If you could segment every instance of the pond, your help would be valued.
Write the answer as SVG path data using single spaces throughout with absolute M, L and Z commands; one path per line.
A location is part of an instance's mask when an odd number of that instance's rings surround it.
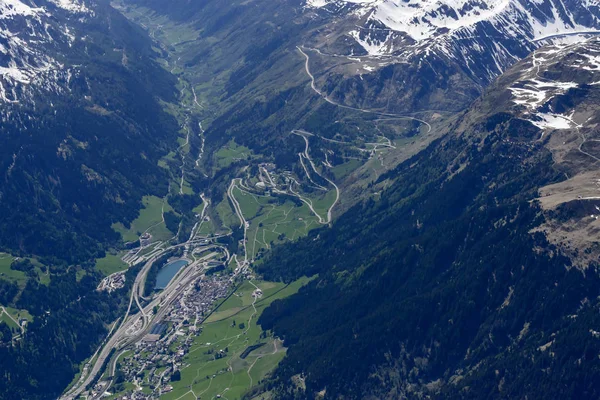
M 188 261 L 184 260 L 177 260 L 172 262 L 171 262 L 164 266 L 158 273 L 156 279 L 155 289 L 159 290 L 160 289 L 164 289 L 181 268 L 188 264 Z

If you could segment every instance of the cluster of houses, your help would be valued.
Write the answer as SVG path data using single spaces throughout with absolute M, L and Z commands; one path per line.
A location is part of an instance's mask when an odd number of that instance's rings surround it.
M 150 233 L 146 232 L 140 236 L 140 246 L 143 247 L 150 245 L 152 241 L 152 236 Z
M 175 324 L 181 324 L 187 321 L 195 324 L 203 319 L 202 317 L 210 311 L 217 300 L 226 297 L 230 287 L 230 281 L 229 276 L 212 275 L 200 279 L 181 295 L 180 299 L 173 304 L 173 308 L 165 319 Z

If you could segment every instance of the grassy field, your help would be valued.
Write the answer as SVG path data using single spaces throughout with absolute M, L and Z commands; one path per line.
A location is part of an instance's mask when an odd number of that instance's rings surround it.
M 223 200 L 216 207 L 217 212 L 221 221 L 225 227 L 232 227 L 239 226 L 240 222 L 239 218 L 235 214 L 229 203 L 229 199 L 225 196 Z
M 344 178 L 352 172 L 364 164 L 359 160 L 351 159 L 349 161 L 334 167 L 331 170 L 335 176 L 336 182 Z
M 11 269 L 10 267 L 15 258 L 9 254 L 0 252 L 0 279 L 8 280 L 17 283 L 22 288 L 24 287 L 28 279 L 25 272 Z M 50 281 L 50 277 L 45 272 L 45 268 L 40 262 L 32 258 L 28 258 L 33 264 L 38 275 L 40 283 L 47 285 Z
M 276 244 L 289 240 L 295 240 L 307 234 L 310 230 L 321 226 L 315 216 L 304 203 L 300 208 L 289 201 L 281 205 L 263 209 L 259 215 L 250 222 L 250 226 L 248 230 L 248 246 L 249 256 L 253 258 L 263 249 L 270 249 L 272 244 Z
M 169 400 L 192 398 L 213 398 L 218 395 L 232 400 L 241 398 L 246 391 L 273 370 L 286 353 L 278 339 L 266 335 L 256 322 L 263 310 L 276 299 L 284 298 L 298 291 L 301 286 L 309 281 L 306 277 L 289 285 L 260 281 L 252 282 L 262 290 L 264 295 L 253 304 L 252 292 L 256 289 L 250 282 L 244 282 L 229 299 L 224 302 L 207 320 L 203 325 L 203 331 L 196 339 L 184 361 L 184 367 L 181 371 L 181 381 L 173 382 L 174 390 L 160 397 Z M 248 353 L 242 360 L 241 356 L 248 347 L 257 344 L 263 345 Z M 225 351 L 223 358 L 215 359 L 215 355 L 221 350 Z
M 0 321 L 5 322 L 11 329 L 14 328 L 20 333 L 20 328 L 15 321 L 19 322 L 19 319 L 23 318 L 30 322 L 34 319 L 27 310 L 22 310 L 16 309 L 9 307 L 5 307 L 6 312 L 0 309 Z
M 204 207 L 204 202 L 203 202 L 199 204 L 199 205 L 192 209 L 192 211 L 196 214 L 201 214 Z
M 169 169 L 168 163 L 175 160 L 176 156 L 177 156 L 175 152 L 173 151 L 172 151 L 168 153 L 168 154 L 158 161 L 158 165 L 163 168 L 168 169 Z
M 113 229 L 120 233 L 125 242 L 132 242 L 137 240 L 141 234 L 147 231 L 152 234 L 154 238 L 161 240 L 169 239 L 173 235 L 166 227 L 162 221 L 163 203 L 163 199 L 155 196 L 145 196 L 143 199 L 144 208 L 140 212 L 139 216 L 132 222 L 129 230 L 121 223 L 117 223 L 113 224 Z M 168 203 L 164 201 L 164 212 L 173 211 Z
M 327 216 L 327 212 L 335 200 L 336 196 L 336 190 L 331 190 L 323 196 L 317 199 L 313 199 L 313 206 L 316 212 L 320 214 L 325 220 Z
M 251 156 L 251 151 L 246 147 L 239 145 L 232 141 L 231 140 L 228 144 L 220 149 L 215 153 L 215 157 L 216 163 L 220 168 L 224 168 L 241 159 L 245 159 L 249 156 Z
M 2 312 L 0 316 L 0 322 L 4 322 L 5 323 L 12 329 L 20 329 L 17 323 L 14 322 L 6 313 Z
M 184 179 L 182 188 L 182 192 L 185 194 L 190 195 L 196 194 L 195 193 L 190 183 L 185 179 Z M 181 182 L 179 181 L 181 180 L 177 180 L 176 188 L 177 187 L 179 188 Z M 165 208 L 165 212 L 167 211 Z
M 124 262 L 121 259 L 125 252 L 120 252 L 116 254 L 111 254 L 107 253 L 105 257 L 100 259 L 96 259 L 96 268 L 105 275 L 110 275 L 116 272 L 122 271 L 128 268 L 128 265 Z
M 235 187 L 233 194 L 239 203 L 244 217 L 250 224 L 247 232 L 248 242 L 247 246 L 249 258 L 254 258 L 262 249 L 270 249 L 272 244 L 281 243 L 288 240 L 294 240 L 307 234 L 310 230 L 320 226 L 317 218 L 305 203 L 299 207 L 290 201 L 282 203 L 275 202 L 272 197 L 253 194 Z M 330 205 L 333 200 L 328 193 L 320 204 L 315 201 L 315 205 L 320 207 Z M 326 215 L 326 209 L 322 215 Z
M 10 307 L 5 307 L 6 311 L 10 313 L 15 319 L 21 318 L 25 318 L 27 320 L 31 322 L 33 320 L 33 316 L 26 310 L 22 309 L 17 309 Z
M 198 228 L 197 233 L 204 236 L 208 236 L 210 234 L 214 234 L 216 231 L 212 220 L 208 220 L 210 221 L 203 221 L 201 226 Z
M 261 208 L 268 204 L 268 197 L 264 197 L 260 196 L 241 190 L 236 186 L 232 191 L 232 193 L 239 204 L 242 212 L 246 220 L 250 220 L 256 217 L 259 212 Z
M 27 280 L 27 278 L 24 272 L 10 269 L 10 266 L 14 259 L 14 257 L 6 253 L 0 253 L 0 278 L 6 279 L 17 283 L 21 286 L 24 286 Z

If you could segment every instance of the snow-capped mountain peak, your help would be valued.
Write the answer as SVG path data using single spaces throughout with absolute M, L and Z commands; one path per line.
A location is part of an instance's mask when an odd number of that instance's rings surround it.
M 512 65 L 546 42 L 557 37 L 581 34 L 600 34 L 600 0 L 308 0 L 305 4 L 307 10 L 332 15 L 348 21 L 344 24 L 336 24 L 346 31 L 337 33 L 347 38 L 343 43 L 352 43 L 347 48 L 350 55 L 356 55 L 358 48 L 362 55 L 377 57 L 399 57 L 405 60 L 426 57 L 439 57 L 456 61 L 478 84 L 486 85 Z M 326 37 L 319 45 L 327 46 L 336 44 Z
M 415 40 L 422 40 L 430 37 L 440 30 L 454 30 L 493 18 L 507 8 L 512 0 L 489 0 L 485 2 L 468 0 L 438 0 L 434 1 L 424 0 L 381 0 L 371 4 L 372 10 L 369 19 L 381 22 L 389 28 L 395 31 L 405 32 Z
M 355 15 L 366 15 L 365 24 L 375 23 L 395 32 L 403 32 L 415 41 L 419 41 L 441 35 L 472 28 L 479 24 L 490 24 L 497 28 L 501 27 L 514 34 L 522 33 L 529 39 L 539 39 L 547 36 L 600 28 L 600 2 L 595 0 L 447 0 L 307 0 L 308 8 L 321 8 L 333 4 L 355 7 Z

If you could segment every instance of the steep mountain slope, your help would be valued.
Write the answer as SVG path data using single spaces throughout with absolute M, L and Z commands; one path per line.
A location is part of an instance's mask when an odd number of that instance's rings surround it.
M 596 398 L 600 395 L 599 288 L 596 215 L 598 205 L 595 144 L 600 113 L 597 107 L 600 75 L 596 61 L 600 40 L 593 39 L 586 42 L 542 48 L 510 70 L 452 125 L 451 133 L 372 184 L 383 192 L 347 212 L 328 230 L 318 231 L 296 244 L 276 250 L 260 269 L 266 276 L 287 279 L 304 274 L 320 274 L 309 287 L 292 297 L 272 305 L 259 322 L 283 337 L 290 348 L 274 379 L 263 387 L 279 398 L 339 398 L 419 398 Z M 573 232 L 572 226 L 578 227 L 578 242 L 555 231 Z
M 158 99 L 173 100 L 176 93 L 174 87 L 175 79 L 153 61 L 152 43 L 145 33 L 105 4 L 87 4 L 65 1 L 30 4 L 16 0 L 2 3 L 3 12 L 0 18 L 0 89 L 2 146 L 0 150 L 0 203 L 12 212 L 0 215 L 0 247 L 15 254 L 31 254 L 64 260 L 73 264 L 100 255 L 104 244 L 115 243 L 120 239 L 110 226 L 112 222 L 132 220 L 140 207 L 142 194 L 166 192 L 165 171 L 157 166 L 157 161 L 174 143 L 172 136 L 178 129 L 175 120 L 163 111 Z
M 203 190 L 216 206 L 240 175 L 266 173 L 255 164 L 267 161 L 289 178 L 304 173 L 315 187 L 343 177 L 351 161 L 371 161 L 343 184 L 363 183 L 375 162 L 388 170 L 443 133 L 452 132 L 426 151 L 379 178 L 359 194 L 376 191 L 371 200 L 350 210 L 330 231 L 321 231 L 297 244 L 277 251 L 261 269 L 268 277 L 290 279 L 302 274 L 322 274 L 308 289 L 288 301 L 277 303 L 262 319 L 293 347 L 272 384 L 279 395 L 311 396 L 325 389 L 324 396 L 462 395 L 475 397 L 561 394 L 587 396 L 597 395 L 596 309 L 598 281 L 589 261 L 595 259 L 596 243 L 585 235 L 596 232 L 595 176 L 588 169 L 599 156 L 594 151 L 597 41 L 543 49 L 510 71 L 471 109 L 457 117 L 497 75 L 540 45 L 543 35 L 597 29 L 598 6 L 595 1 L 441 2 L 432 7 L 416 2 L 308 3 L 304 1 L 132 0 L 117 4 L 126 15 L 138 15 L 143 32 L 104 2 L 5 0 L 0 7 L 0 92 L 3 144 L 0 150 L 0 202 L 10 213 L 0 213 L 0 246 L 15 255 L 35 255 L 53 270 L 48 286 L 33 277 L 14 301 L 36 315 L 18 346 L 0 347 L 0 397 L 53 398 L 61 392 L 107 332 L 106 321 L 114 321 L 128 305 L 121 300 L 136 273 L 131 269 L 124 288 L 116 294 L 97 293 L 91 260 L 120 239 L 110 224 L 130 221 L 137 215 L 142 194 L 166 194 L 169 180 L 157 161 L 175 145 L 176 120 L 162 109 L 165 102 L 176 98 L 174 73 L 180 75 L 181 97 L 187 96 L 207 121 L 196 121 L 191 141 L 182 144 L 194 157 L 182 158 L 181 194 L 185 174 L 196 193 L 179 197 L 192 216 Z M 228 166 L 213 170 L 198 163 L 197 154 L 211 154 L 231 143 L 243 150 Z M 412 19 L 402 19 L 391 9 L 419 5 Z M 377 146 L 394 149 L 391 161 L 375 158 Z M 247 234 L 235 224 L 232 249 Z M 535 389 L 526 385 L 529 380 L 554 382 Z M 168 70 L 156 65 L 158 51 L 162 51 Z M 172 213 L 169 225 L 180 231 L 179 217 Z M 359 199 L 343 185 L 349 205 Z M 313 179 L 301 160 L 315 163 Z M 578 364 L 571 375 L 558 373 L 567 366 Z M 468 24 L 451 25 L 460 15 Z M 188 218 L 189 230 L 197 220 Z

